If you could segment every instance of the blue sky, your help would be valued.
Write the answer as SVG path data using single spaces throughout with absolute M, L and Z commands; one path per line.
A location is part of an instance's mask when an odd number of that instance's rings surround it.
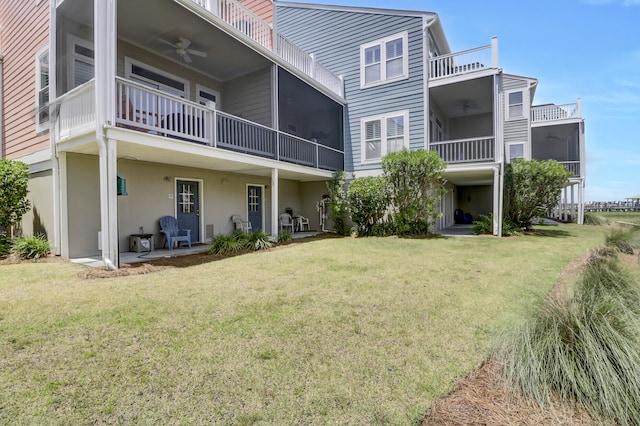
M 530 1 L 428 0 L 420 1 L 398 0 L 309 0 L 315 3 L 429 11 L 438 13 L 452 50 L 459 51 L 489 44 L 492 36 L 498 36 L 499 50 L 499 65 L 505 72 L 537 78 L 539 82 L 534 104 L 555 103 L 560 104 L 576 102 L 580 96 L 583 101 L 583 115 L 586 121 L 587 176 L 585 194 L 586 201 L 600 201 L 619 200 L 640 194 L 640 0 L 546 0 Z

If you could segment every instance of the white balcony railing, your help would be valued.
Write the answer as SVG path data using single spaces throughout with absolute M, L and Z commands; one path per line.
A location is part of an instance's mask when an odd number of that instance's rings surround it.
M 276 31 L 275 36 L 271 25 L 266 22 L 237 0 L 190 0 L 217 16 L 221 19 L 264 47 L 273 51 L 284 60 L 333 92 L 343 97 L 343 83 L 342 79 L 317 62 L 314 56 L 307 53 Z
M 136 131 L 202 144 L 217 148 L 328 170 L 340 170 L 344 168 L 344 155 L 342 151 L 307 140 L 216 110 L 201 105 L 121 78 L 116 78 L 116 125 Z
M 492 135 L 491 137 L 465 139 L 436 142 L 430 143 L 430 149 L 437 152 L 440 157 L 447 163 L 463 163 L 480 162 L 495 161 L 495 139 Z
M 578 161 L 561 161 L 558 163 L 563 165 L 571 172 L 573 177 L 579 177 L 580 175 L 580 162 Z
M 532 107 L 531 114 L 532 122 L 540 122 L 560 120 L 581 118 L 581 102 L 579 99 L 578 102 L 574 103 L 558 105 L 544 105 Z
M 60 106 L 58 120 L 58 139 L 66 139 L 86 132 L 95 128 L 96 113 L 95 110 L 95 82 L 92 80 L 87 83 L 74 89 L 57 99 L 56 102 Z
M 429 73 L 430 79 L 436 79 L 449 77 L 466 74 L 493 68 L 498 69 L 497 38 L 494 37 L 490 45 L 480 47 L 460 52 L 457 52 L 439 56 L 429 59 Z

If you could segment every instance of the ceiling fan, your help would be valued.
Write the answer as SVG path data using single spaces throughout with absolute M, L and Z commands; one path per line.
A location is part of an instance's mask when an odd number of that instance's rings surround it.
M 461 104 L 461 108 L 464 114 L 471 110 L 480 110 L 481 108 L 475 104 L 467 100 L 463 100 Z
M 183 59 L 185 63 L 189 63 L 193 62 L 190 55 L 198 56 L 203 58 L 207 56 L 206 52 L 201 51 L 189 48 L 191 41 L 187 39 L 182 37 L 178 37 L 178 41 L 175 43 L 173 43 L 163 39 L 157 39 L 162 43 L 172 47 L 174 49 L 164 52 L 167 53 L 175 52 L 179 57 Z

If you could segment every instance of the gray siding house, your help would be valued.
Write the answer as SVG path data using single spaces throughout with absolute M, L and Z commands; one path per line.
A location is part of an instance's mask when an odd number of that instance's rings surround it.
M 447 193 L 441 204 L 442 217 L 436 225 L 436 230 L 455 225 L 456 210 L 474 218 L 482 214 L 494 214 L 494 235 L 501 235 L 504 164 L 515 158 L 536 159 L 552 158 L 564 163 L 574 174 L 563 195 L 563 202 L 556 213 L 563 218 L 582 223 L 584 175 L 584 125 L 580 104 L 548 105 L 545 114 L 532 105 L 537 79 L 506 74 L 498 65 L 498 42 L 494 37 L 488 45 L 452 53 L 437 13 L 282 2 L 275 1 L 274 28 L 283 38 L 299 46 L 343 79 L 346 104 L 344 112 L 345 169 L 353 177 L 380 174 L 380 159 L 388 153 L 402 148 L 435 150 L 446 161 Z

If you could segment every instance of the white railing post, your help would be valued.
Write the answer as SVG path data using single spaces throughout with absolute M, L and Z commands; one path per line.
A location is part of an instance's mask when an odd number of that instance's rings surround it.
M 577 110 L 578 118 L 581 118 L 582 116 L 582 99 L 580 98 L 578 98 L 577 103 Z
M 210 101 L 206 102 L 206 107 L 211 111 L 207 114 L 211 121 L 210 126 L 210 135 L 212 139 L 210 143 L 211 146 L 216 147 L 217 143 L 217 131 L 216 102 Z
M 492 54 L 492 67 L 494 68 L 498 68 L 498 39 L 495 35 L 491 40 Z
M 311 70 L 310 76 L 315 79 L 316 77 L 316 60 L 314 52 L 308 55 L 311 59 Z

